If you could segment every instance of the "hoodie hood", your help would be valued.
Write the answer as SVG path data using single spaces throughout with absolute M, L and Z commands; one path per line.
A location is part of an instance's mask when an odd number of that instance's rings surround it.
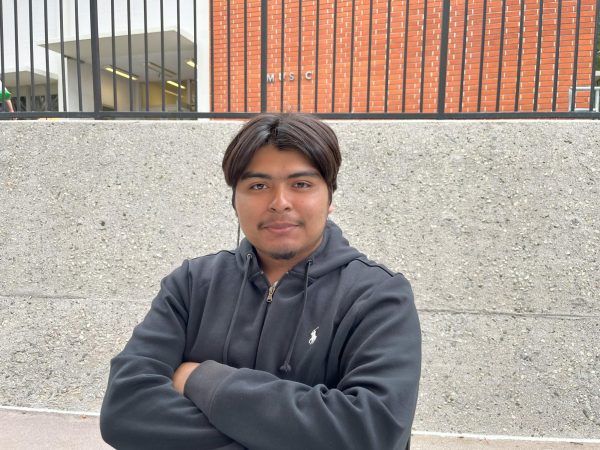
M 331 220 L 327 220 L 324 232 L 323 240 L 315 252 L 292 268 L 289 273 L 301 278 L 305 277 L 306 263 L 311 260 L 310 271 L 308 275 L 309 281 L 323 276 L 347 264 L 353 260 L 365 256 L 349 244 L 349 243 L 344 237 L 340 228 Z M 248 254 L 253 255 L 248 270 L 248 277 L 252 278 L 262 272 L 258 262 L 256 251 L 250 242 L 245 237 L 236 250 L 236 263 L 243 272 L 247 263 L 248 265 Z

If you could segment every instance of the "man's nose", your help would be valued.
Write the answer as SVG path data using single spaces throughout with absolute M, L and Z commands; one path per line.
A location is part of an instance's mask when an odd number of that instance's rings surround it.
M 291 210 L 291 205 L 290 201 L 289 194 L 284 186 L 273 187 L 273 194 L 269 208 L 272 212 L 283 212 Z

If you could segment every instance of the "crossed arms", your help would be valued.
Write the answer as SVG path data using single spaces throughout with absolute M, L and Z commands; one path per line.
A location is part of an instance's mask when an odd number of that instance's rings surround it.
M 381 285 L 382 292 L 395 292 L 394 296 L 382 294 L 352 308 L 338 328 L 339 334 L 345 326 L 347 334 L 337 365 L 342 376 L 336 386 L 316 385 L 312 386 L 295 381 L 282 379 L 268 372 L 246 368 L 237 368 L 215 361 L 185 362 L 182 358 L 186 344 L 187 320 L 186 290 L 176 277 L 166 277 L 147 317 L 136 329 L 125 349 L 112 360 L 110 377 L 101 415 L 101 429 L 104 440 L 118 448 L 170 448 L 203 450 L 248 448 L 253 450 L 354 448 L 405 449 L 415 408 L 420 366 L 420 332 L 409 284 L 396 276 Z

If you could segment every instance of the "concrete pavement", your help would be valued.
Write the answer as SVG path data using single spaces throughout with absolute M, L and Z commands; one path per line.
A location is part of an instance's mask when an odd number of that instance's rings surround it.
M 0 448 L 15 450 L 80 450 L 104 450 L 112 448 L 102 441 L 99 430 L 98 416 L 84 413 L 70 414 L 4 409 L 0 408 Z M 473 450 L 477 449 L 494 450 L 514 449 L 519 450 L 589 450 L 600 449 L 600 440 L 578 440 L 542 438 L 513 438 L 506 436 L 491 436 L 487 438 L 480 436 L 439 435 L 420 432 L 414 432 L 412 440 L 411 450 Z

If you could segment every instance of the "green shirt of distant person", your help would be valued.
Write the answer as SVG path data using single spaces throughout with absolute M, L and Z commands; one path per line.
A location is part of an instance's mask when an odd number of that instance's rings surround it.
M 3 86 L 0 80 L 0 102 L 3 102 L 7 100 L 10 100 L 11 96 L 11 94 L 9 90 L 3 87 Z
M 1 80 L 0 82 L 0 111 L 14 112 L 11 100 L 11 95 L 10 91 L 3 86 Z

